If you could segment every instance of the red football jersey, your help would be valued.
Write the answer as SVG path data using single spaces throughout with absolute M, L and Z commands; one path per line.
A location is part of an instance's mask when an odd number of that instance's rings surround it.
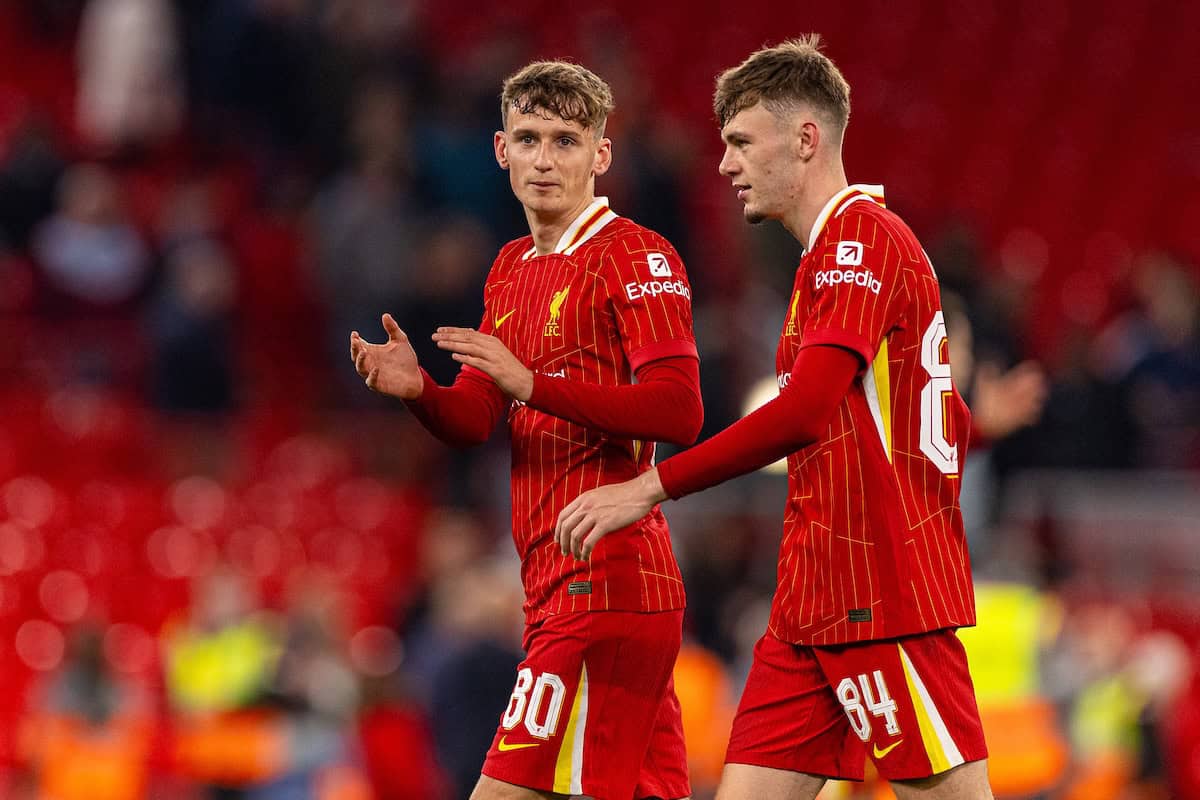
M 790 369 L 800 348 L 824 344 L 839 345 L 858 353 L 867 367 L 838 408 L 821 440 L 788 456 L 789 491 L 770 628 L 777 638 L 800 644 L 821 645 L 886 638 L 974 623 L 974 601 L 968 554 L 959 505 L 960 465 L 965 454 L 970 415 L 951 378 L 938 282 L 928 258 L 912 231 L 883 205 L 882 187 L 851 186 L 831 198 L 817 219 L 799 267 L 777 353 L 777 376 L 781 387 L 791 380 Z
M 680 256 L 662 236 L 610 211 L 606 198 L 597 198 L 564 233 L 554 253 L 537 256 L 530 235 L 509 243 L 499 253 L 484 287 L 485 315 L 479 330 L 497 336 L 525 365 L 536 372 L 588 383 L 615 386 L 631 383 L 635 369 L 653 360 L 676 356 L 697 357 L 692 321 L 690 288 Z M 514 402 L 507 413 L 512 442 L 512 534 L 522 565 L 527 622 L 533 622 L 555 613 L 604 610 L 653 611 L 679 609 L 685 605 L 682 581 L 671 546 L 666 520 L 657 507 L 637 524 L 604 537 L 587 562 L 562 555 L 552 533 L 560 510 L 581 493 L 601 485 L 629 480 L 652 466 L 654 444 L 608 435 Z

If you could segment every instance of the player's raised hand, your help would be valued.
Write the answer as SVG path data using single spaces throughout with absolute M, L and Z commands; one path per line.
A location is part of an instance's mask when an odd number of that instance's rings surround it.
M 391 314 L 384 314 L 381 321 L 389 339 L 381 344 L 374 344 L 362 339 L 357 330 L 350 333 L 350 353 L 358 374 L 363 377 L 368 388 L 403 400 L 416 399 L 422 393 L 423 382 L 416 356 L 407 337 Z
M 474 367 L 488 374 L 505 393 L 522 402 L 528 401 L 533 389 L 533 373 L 496 337 L 469 328 L 439 327 L 432 337 L 439 348 L 450 351 L 454 360 Z
M 627 482 L 600 487 L 582 494 L 566 506 L 560 513 L 556 524 L 555 535 L 564 556 L 570 554 L 579 559 L 588 559 L 599 541 L 607 534 L 628 526 L 641 519 L 658 503 L 667 498 L 656 469 L 652 469 Z
M 1039 419 L 1049 391 L 1047 378 L 1043 369 L 1037 362 L 1025 361 L 1002 373 L 996 364 L 987 363 L 981 364 L 976 373 L 971 405 L 976 427 L 988 438 L 999 439 L 1023 427 L 1034 424 Z

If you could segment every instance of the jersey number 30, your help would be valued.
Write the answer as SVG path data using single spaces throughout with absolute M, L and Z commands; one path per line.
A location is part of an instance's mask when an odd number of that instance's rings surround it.
M 519 670 L 517 680 L 507 708 L 501 720 L 502 728 L 510 730 L 523 720 L 527 730 L 534 738 L 547 739 L 555 733 L 564 701 L 565 689 L 562 679 L 555 674 L 544 672 L 534 679 L 531 668 L 526 667 Z
M 921 392 L 920 437 L 920 450 L 943 474 L 956 475 L 959 471 L 959 447 L 947 440 L 945 399 L 952 396 L 954 390 L 945 342 L 947 337 L 943 314 L 939 309 L 922 337 L 921 354 L 921 363 L 929 378 Z

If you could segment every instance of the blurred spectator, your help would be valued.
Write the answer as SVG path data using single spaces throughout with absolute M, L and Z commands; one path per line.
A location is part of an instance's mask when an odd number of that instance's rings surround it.
M 153 731 L 153 717 L 143 688 L 118 678 L 104 656 L 102 631 L 86 626 L 71 635 L 68 653 L 58 673 L 51 678 L 23 723 L 21 733 L 21 755 L 32 780 L 31 800 L 138 800 L 143 797 L 149 782 L 149 765 Z
M 252 791 L 254 800 L 285 800 L 324 796 L 319 791 L 322 784 L 336 779 L 341 792 L 357 791 L 359 795 L 330 795 L 335 797 L 363 795 L 365 778 L 351 762 L 356 745 L 351 724 L 358 709 L 360 699 L 358 681 L 347 660 L 340 591 L 331 581 L 320 578 L 316 572 L 294 574 L 289 609 L 284 622 L 283 644 L 276 670 L 264 693 L 264 705 L 281 713 L 279 723 L 287 730 L 285 758 L 280 773 Z
M 83 17 L 78 51 L 79 67 L 78 119 L 81 132 L 103 150 L 117 150 L 160 142 L 176 132 L 183 114 L 183 96 L 179 58 L 179 36 L 171 5 L 164 0 L 90 0 Z
M 1200 287 L 1194 272 L 1169 259 L 1156 255 L 1145 259 L 1136 273 L 1135 295 L 1139 305 L 1116 320 L 1099 336 L 1094 356 L 1109 379 L 1124 385 L 1134 426 L 1136 464 L 1141 467 L 1167 469 L 1197 468 L 1200 464 Z
M 492 144 L 494 132 L 501 127 L 500 110 L 496 95 L 496 76 L 511 74 L 523 60 L 525 45 L 522 30 L 498 31 L 463 59 L 440 63 L 441 72 L 437 81 L 437 103 L 415 120 L 414 142 L 423 201 L 436 211 L 452 214 L 464 214 L 480 221 L 488 231 L 494 244 L 516 238 L 527 229 L 520 204 L 513 200 L 508 174 L 497 165 Z M 602 182 L 598 187 L 598 194 L 604 194 Z
M 212 241 L 195 241 L 176 248 L 168 254 L 162 291 L 152 305 L 147 321 L 152 357 L 155 407 L 168 412 L 219 412 L 231 410 L 235 401 L 235 355 L 233 341 L 232 314 L 237 287 L 229 253 Z
M 0 166 L 0 242 L 21 249 L 27 248 L 36 225 L 55 210 L 56 190 L 65 167 L 47 120 L 27 119 L 13 135 L 5 158 Z
M 361 383 L 351 370 L 343 369 L 347 337 L 351 330 L 372 331 L 378 328 L 382 313 L 397 310 L 403 305 L 419 272 L 424 269 L 417 252 L 416 219 L 420 206 L 412 194 L 413 168 L 409 151 L 408 100 L 398 84 L 375 80 L 357 94 L 349 131 L 351 162 L 322 188 L 314 203 L 312 219 L 316 236 L 318 279 L 330 319 L 326 345 L 331 364 L 337 365 L 339 375 L 348 375 L 347 396 L 362 397 Z
M 163 634 L 167 695 L 176 718 L 175 760 L 182 775 L 205 787 L 213 798 L 241 797 L 245 788 L 266 783 L 285 775 L 288 754 L 286 732 L 275 714 L 263 709 L 262 702 L 278 665 L 282 645 L 279 621 L 260 608 L 252 586 L 242 575 L 224 566 L 194 580 L 191 610 L 187 617 L 167 625 Z
M 479 520 L 466 512 L 445 510 L 431 519 L 425 533 L 422 560 L 426 594 L 410 612 L 406 627 L 406 672 L 417 695 L 427 697 L 438 761 L 447 774 L 453 798 L 467 798 L 479 776 L 479 765 L 483 761 L 512 690 L 512 677 L 522 658 L 520 647 L 523 594 L 513 559 L 488 560 L 489 544 Z
M 518 638 L 522 620 L 521 606 L 523 595 L 513 559 L 471 564 L 460 573 L 446 576 L 434 589 L 432 621 L 448 648 L 432 686 L 430 709 L 437 754 L 450 779 L 453 797 L 467 800 L 478 778 L 480 767 L 495 735 L 497 724 L 511 695 L 513 677 L 522 659 Z
M 430 337 L 439 326 L 477 327 L 484 311 L 478 289 L 484 279 L 490 264 L 486 231 L 471 218 L 454 218 L 431 226 L 413 264 L 412 291 L 397 316 L 408 332 L 419 363 L 441 385 L 452 385 L 461 365 L 435 345 Z M 373 331 L 380 329 L 378 317 L 368 330 Z
M 253 588 L 245 578 L 230 568 L 219 568 L 195 580 L 193 588 L 192 606 L 187 618 L 169 626 L 164 632 L 168 697 L 175 708 L 186 713 L 208 713 L 244 708 L 260 700 L 277 665 L 280 653 L 280 636 L 278 622 L 260 608 Z
M 70 168 L 60 181 L 57 212 L 36 230 L 32 250 L 51 288 L 61 302 L 49 302 L 46 307 L 55 315 L 68 316 L 82 307 L 85 311 L 110 311 L 129 304 L 144 286 L 148 269 L 148 252 L 140 236 L 126 215 L 118 182 L 107 168 L 95 164 L 81 164 Z
M 962 468 L 961 506 L 972 559 L 976 569 L 986 573 L 992 550 L 991 530 L 997 510 L 998 480 L 990 452 L 994 445 L 1014 433 L 1036 423 L 1041 416 L 1048 394 L 1047 380 L 1041 365 L 1029 359 L 1006 370 L 991 356 L 977 363 L 973 325 L 963 298 L 952 290 L 942 289 L 942 306 L 948 339 L 949 357 L 955 382 L 971 410 L 971 428 L 967 450 L 968 456 Z

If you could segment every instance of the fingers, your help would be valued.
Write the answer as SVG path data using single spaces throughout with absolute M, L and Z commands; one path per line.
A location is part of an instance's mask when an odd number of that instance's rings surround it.
M 377 387 L 379 374 L 379 368 L 374 368 L 366 376 L 365 382 L 367 387 L 373 391 L 378 391 Z
M 583 560 L 589 560 L 596 546 L 607 532 L 598 525 L 583 540 L 580 547 L 580 553 L 577 557 Z
M 570 551 L 570 535 L 575 523 L 575 517 L 579 510 L 580 498 L 576 498 L 561 511 L 558 517 L 555 530 L 555 536 L 563 556 L 567 555 Z
M 479 342 L 460 339 L 441 339 L 437 341 L 437 345 L 440 349 L 467 355 L 482 356 L 488 352 L 488 348 Z
M 356 360 L 362 341 L 357 331 L 352 331 L 349 338 L 350 340 L 350 355 L 352 360 Z
M 382 317 L 383 326 L 388 335 L 390 341 L 402 343 L 408 341 L 408 337 L 401 329 L 390 313 L 385 313 Z
M 585 553 L 584 544 L 586 540 L 592 539 L 592 548 L 603 533 L 599 530 L 597 521 L 588 515 L 575 526 L 571 533 L 571 553 L 577 560 L 586 560 L 587 556 Z M 590 553 L 590 546 L 586 551 Z
M 355 358 L 355 367 L 358 374 L 362 377 L 366 378 L 371 371 L 367 364 L 368 352 L 364 347 L 359 352 Z
M 588 558 L 596 543 L 608 532 L 596 514 L 588 509 L 582 495 L 566 507 L 560 513 L 554 535 L 564 556 L 570 555 L 581 560 Z

